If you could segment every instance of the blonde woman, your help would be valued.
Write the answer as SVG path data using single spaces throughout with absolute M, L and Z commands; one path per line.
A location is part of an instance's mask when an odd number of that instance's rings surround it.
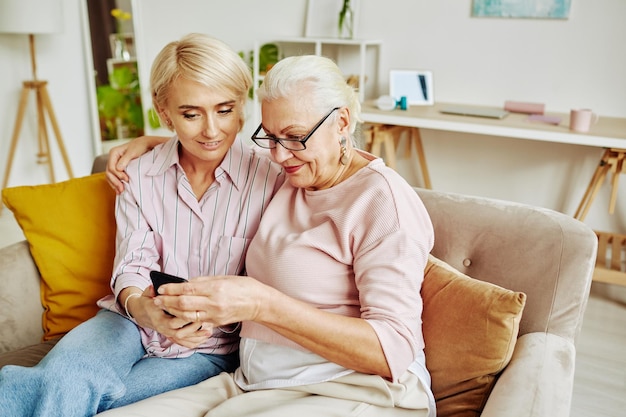
M 98 412 L 131 403 L 163 392 L 197 383 L 221 372 L 231 372 L 238 366 L 239 326 L 237 322 L 213 324 L 198 317 L 189 320 L 156 305 L 149 274 L 155 270 L 187 278 L 210 275 L 240 275 L 243 271 L 246 251 L 268 203 L 284 179 L 280 167 L 255 152 L 238 137 L 244 121 L 243 108 L 251 82 L 249 69 L 237 54 L 222 42 L 203 35 L 192 34 L 169 44 L 156 57 L 151 74 L 153 104 L 164 124 L 176 135 L 127 166 L 125 188 L 116 201 L 117 249 L 111 285 L 112 294 L 99 302 L 102 309 L 97 315 L 68 333 L 34 369 L 8 366 L 0 371 L 0 415 L 13 417 L 28 416 L 92 416 Z

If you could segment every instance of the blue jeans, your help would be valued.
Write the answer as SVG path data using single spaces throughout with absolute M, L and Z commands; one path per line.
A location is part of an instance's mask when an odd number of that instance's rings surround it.
M 175 359 L 150 357 L 144 358 L 145 353 L 138 328 L 133 322 L 118 314 L 102 309 L 96 316 L 78 326 L 62 338 L 35 368 L 6 366 L 0 370 L 0 416 L 23 417 L 87 417 L 108 409 L 122 406 L 171 390 L 195 384 L 221 372 L 232 372 L 238 365 L 238 352 L 227 355 L 212 355 L 196 353 L 188 357 Z

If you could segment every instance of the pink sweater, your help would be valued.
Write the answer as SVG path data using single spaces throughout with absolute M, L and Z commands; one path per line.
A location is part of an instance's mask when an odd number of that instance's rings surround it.
M 434 235 L 429 216 L 419 197 L 400 175 L 376 159 L 349 179 L 330 189 L 315 191 L 294 188 L 286 181 L 269 205 L 257 233 L 250 246 L 246 262 L 247 274 L 289 295 L 327 312 L 366 319 L 376 332 L 395 380 L 423 353 L 424 344 L 421 326 L 422 301 L 420 291 L 428 254 L 433 247 Z M 303 348 L 262 325 L 245 321 L 240 336 L 263 342 L 302 350 Z M 261 364 L 259 349 L 255 348 L 248 354 L 242 349 L 242 371 L 248 382 L 255 383 L 255 375 L 246 374 L 246 363 Z M 267 363 L 263 376 L 278 379 L 286 375 L 272 375 L 271 363 Z

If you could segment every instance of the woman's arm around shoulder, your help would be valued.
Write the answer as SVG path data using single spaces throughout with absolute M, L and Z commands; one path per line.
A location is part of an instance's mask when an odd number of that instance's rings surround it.
M 130 162 L 162 143 L 166 142 L 170 138 L 161 136 L 141 136 L 127 143 L 111 148 L 106 168 L 106 177 L 110 186 L 119 194 L 124 190 L 124 186 L 123 182 L 128 182 L 129 179 L 125 171 L 126 168 Z

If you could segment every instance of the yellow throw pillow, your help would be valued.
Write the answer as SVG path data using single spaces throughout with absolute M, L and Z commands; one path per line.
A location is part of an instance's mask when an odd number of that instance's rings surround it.
M 98 299 L 110 293 L 110 281 L 115 250 L 115 193 L 107 183 L 104 172 L 53 184 L 13 187 L 2 190 L 3 203 L 11 210 L 29 243 L 31 253 L 42 277 L 41 296 L 44 312 L 42 320 L 45 341 L 61 336 L 77 325 L 95 315 L 98 310 L 96 303 Z
M 472 417 L 479 416 L 495 382 L 496 377 L 510 361 L 517 338 L 522 313 L 526 299 L 525 293 L 508 290 L 493 284 L 468 277 L 446 263 L 431 256 L 425 271 L 425 276 L 421 292 L 424 304 L 423 317 L 426 363 L 432 378 L 432 388 L 436 399 L 438 416 Z

